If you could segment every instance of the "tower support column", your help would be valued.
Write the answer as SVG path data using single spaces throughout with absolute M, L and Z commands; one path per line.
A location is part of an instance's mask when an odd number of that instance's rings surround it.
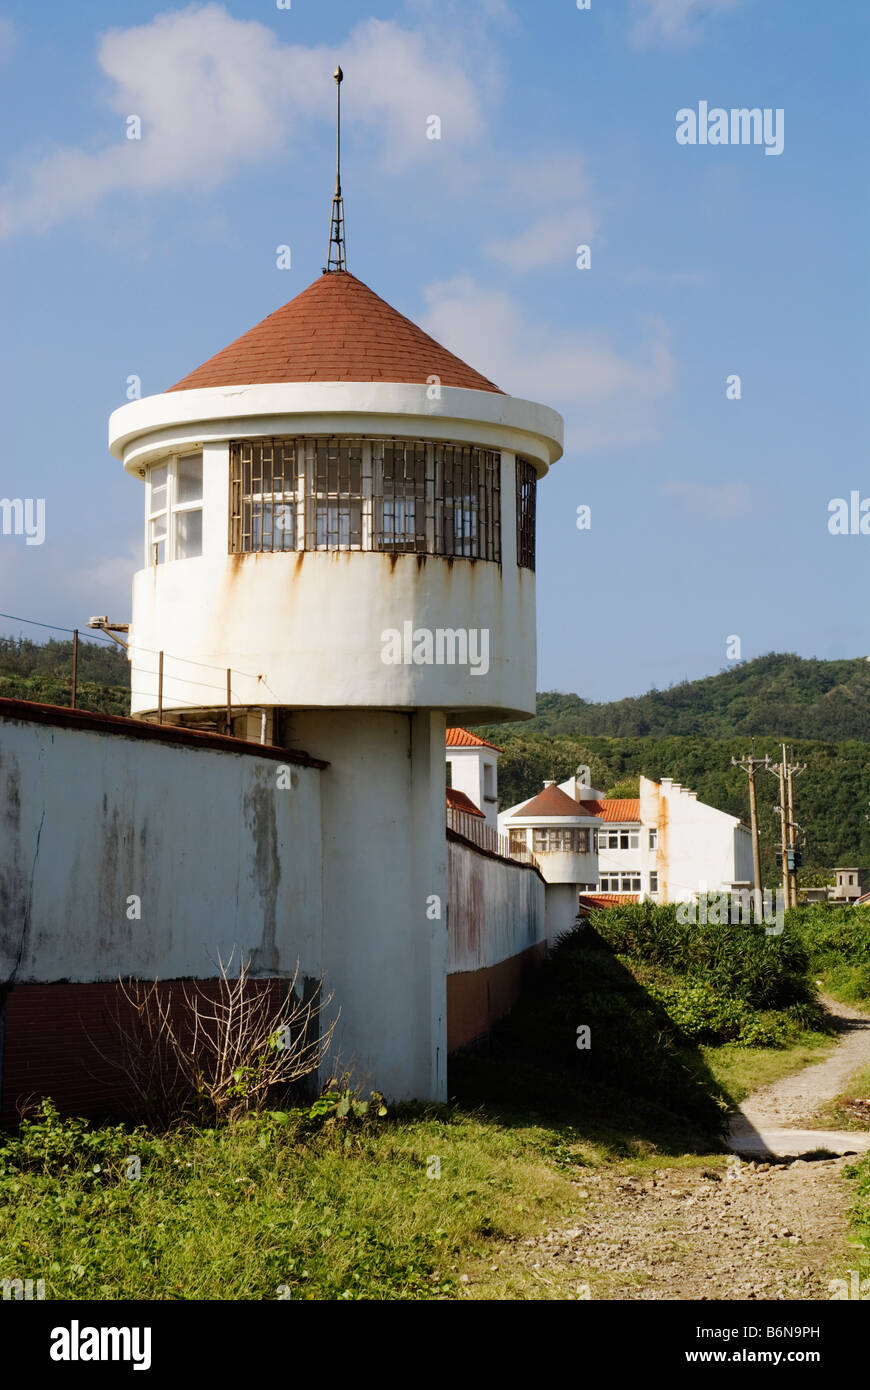
M 317 757 L 322 749 L 330 764 L 321 777 L 323 840 L 323 963 L 326 993 L 333 992 L 333 1010 L 341 1010 L 328 1072 L 350 1073 L 353 1086 L 377 1089 L 390 1099 L 446 1100 L 446 952 L 445 717 L 431 710 L 408 713 L 361 709 L 294 712 L 288 716 L 294 740 Z

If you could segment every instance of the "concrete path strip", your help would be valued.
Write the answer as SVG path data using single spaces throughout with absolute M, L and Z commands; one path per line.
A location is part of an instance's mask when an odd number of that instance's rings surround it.
M 854 1074 L 870 1064 L 870 1017 L 861 1011 L 823 996 L 822 1001 L 843 1038 L 835 1051 L 824 1060 L 806 1067 L 799 1072 L 752 1093 L 737 1110 L 729 1126 L 728 1145 L 734 1152 L 748 1156 L 795 1156 L 822 1151 L 840 1155 L 870 1152 L 870 1131 L 830 1131 L 802 1128 L 823 1105 L 841 1094 Z

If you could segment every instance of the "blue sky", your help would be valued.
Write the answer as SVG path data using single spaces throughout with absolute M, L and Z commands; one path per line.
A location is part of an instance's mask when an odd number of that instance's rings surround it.
M 606 700 L 725 668 L 727 637 L 739 636 L 743 659 L 775 649 L 828 658 L 869 654 L 867 586 L 870 536 L 829 534 L 828 501 L 870 491 L 866 454 L 868 235 L 865 75 L 870 47 L 870 10 L 856 4 L 824 5 L 807 0 L 594 0 L 585 12 L 574 1 L 294 0 L 289 11 L 265 0 L 164 8 L 137 0 L 0 3 L 0 254 L 3 305 L 0 368 L 4 445 L 0 495 L 46 498 L 45 544 L 0 535 L 0 609 L 72 628 L 97 611 L 128 618 L 130 577 L 141 556 L 142 492 L 106 451 L 106 420 L 135 372 L 145 394 L 161 391 L 309 284 L 324 264 L 333 173 L 333 65 L 344 66 L 344 176 L 350 271 L 509 391 L 554 405 L 566 418 L 567 452 L 539 490 L 539 685 Z M 784 110 L 784 152 L 768 157 L 761 146 L 679 146 L 675 112 L 701 103 Z M 142 116 L 143 140 L 125 139 L 127 115 Z M 441 115 L 442 140 L 426 139 L 426 116 Z M 292 270 L 277 270 L 275 248 L 292 246 Z M 726 377 L 741 376 L 742 400 L 726 400 Z M 576 269 L 577 244 L 591 245 L 591 269 Z M 591 506 L 591 529 L 576 529 L 578 505 Z

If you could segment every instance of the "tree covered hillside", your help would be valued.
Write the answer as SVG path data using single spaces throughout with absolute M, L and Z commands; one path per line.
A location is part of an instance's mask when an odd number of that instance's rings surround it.
M 21 638 L 0 637 L 0 697 L 22 699 L 58 705 L 70 705 L 73 642 L 53 640 L 40 644 Z M 103 713 L 128 715 L 130 707 L 129 686 L 130 682 L 129 663 L 121 648 L 81 638 L 79 643 L 77 704 L 81 708 Z
M 593 703 L 571 694 L 547 692 L 537 696 L 537 717 L 531 721 L 501 728 L 571 736 L 597 735 L 623 737 L 674 736 L 722 737 L 764 735 L 788 739 L 805 738 L 833 741 L 870 738 L 870 661 L 863 658 L 834 661 L 810 660 L 787 654 L 771 654 L 734 666 L 714 676 L 610 703 Z

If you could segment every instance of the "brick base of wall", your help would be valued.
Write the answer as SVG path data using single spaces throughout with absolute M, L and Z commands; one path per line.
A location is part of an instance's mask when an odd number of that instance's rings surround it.
M 447 1047 L 449 1052 L 485 1036 L 496 1022 L 511 1010 L 519 997 L 529 973 L 546 957 L 547 944 L 542 942 L 495 965 L 475 971 L 447 974 Z
M 134 1012 L 124 1001 L 118 982 L 21 984 L 0 992 L 0 1008 L 5 1016 L 0 1035 L 3 1050 L 0 1059 L 0 1125 L 12 1127 L 43 1098 L 50 1097 L 63 1115 L 77 1115 L 92 1118 L 137 1118 L 136 1096 L 123 1069 L 124 1045 L 115 1020 L 119 1016 L 127 1027 L 133 1022 Z M 287 983 L 279 979 L 251 981 L 253 988 L 274 990 L 276 1009 L 283 998 Z M 192 982 L 173 981 L 160 984 L 169 991 L 176 1021 L 184 987 Z M 210 998 L 218 998 L 220 980 L 196 981 L 196 987 Z

